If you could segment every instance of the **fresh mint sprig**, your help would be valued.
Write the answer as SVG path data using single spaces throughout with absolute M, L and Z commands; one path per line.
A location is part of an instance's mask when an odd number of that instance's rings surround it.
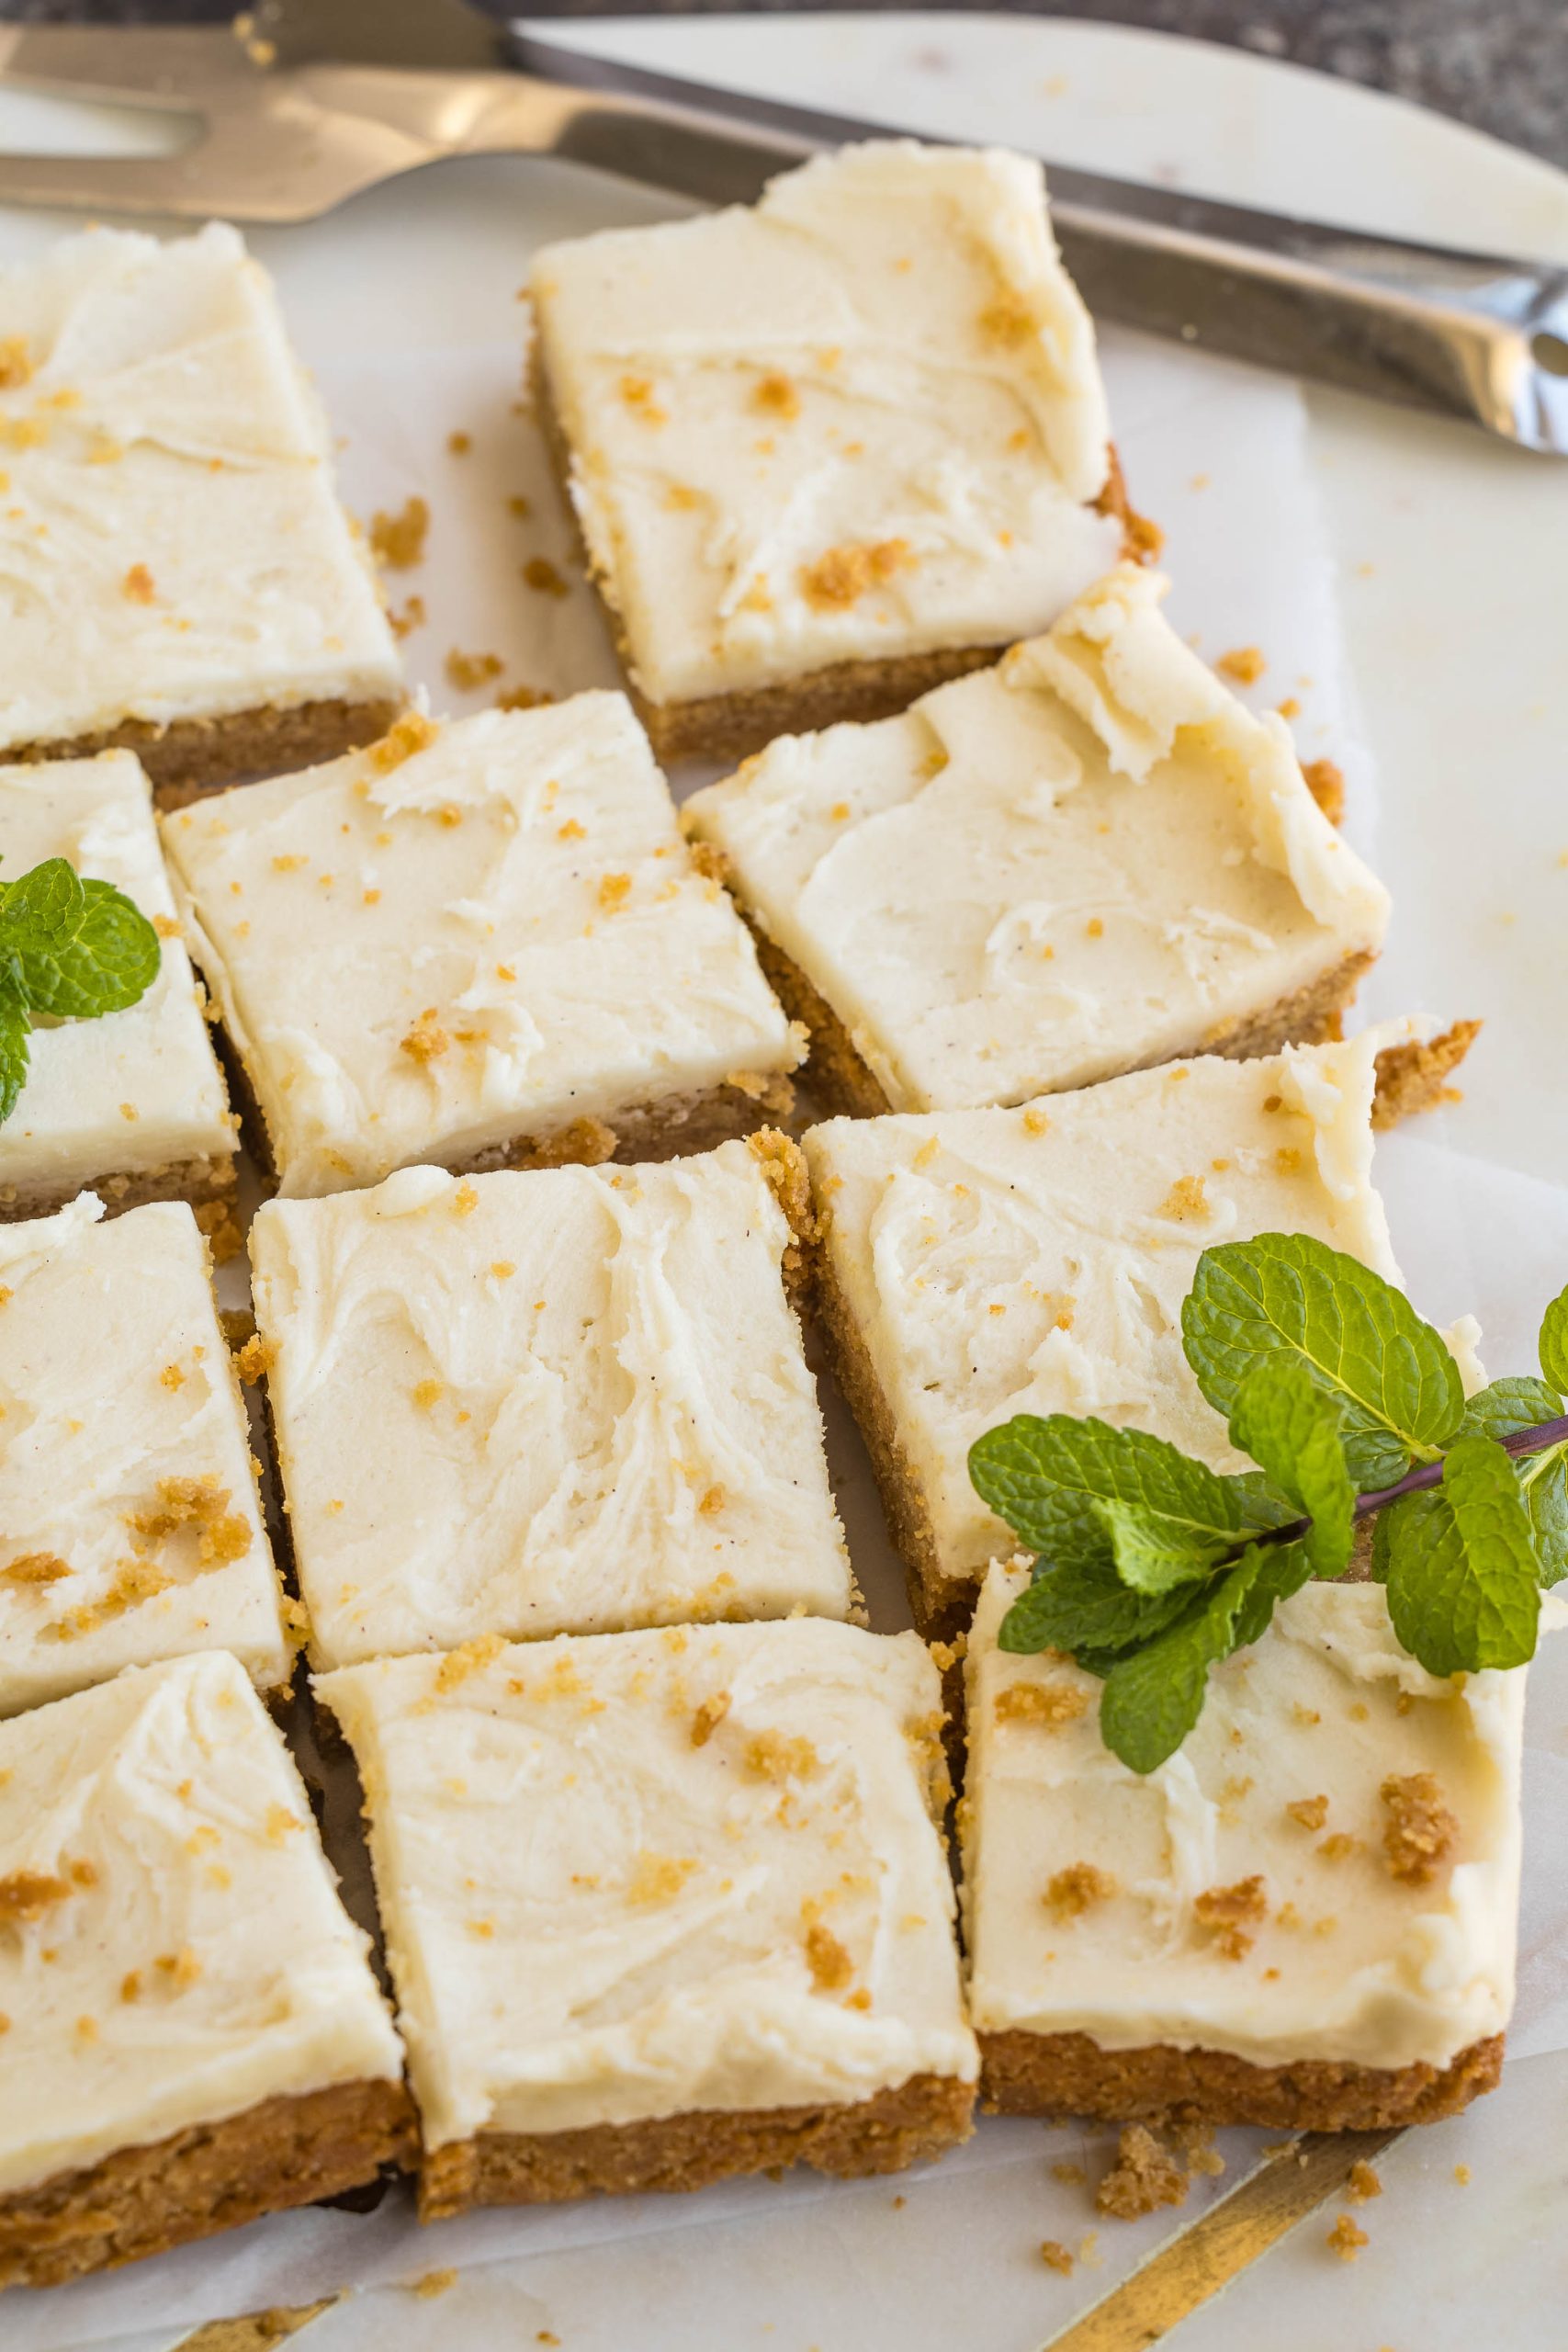
M 52 857 L 10 883 L 0 883 L 0 1122 L 13 1111 L 28 1075 L 33 1015 L 80 1021 L 127 1008 L 143 996 L 160 968 L 161 948 L 156 930 L 132 901 L 106 881 L 79 877 L 67 860 Z
M 1183 1348 L 1202 1396 L 1226 1418 L 1232 1443 L 1259 1464 L 1258 1471 L 1224 1477 L 1161 1439 L 1089 1418 L 1020 1416 L 978 1439 L 968 1460 L 976 1490 L 1036 1555 L 1033 1578 L 1002 1620 L 1000 1646 L 1014 1653 L 1060 1649 L 1103 1680 L 1100 1726 L 1108 1746 L 1135 1771 L 1152 1772 L 1176 1750 L 1201 1716 L 1210 1667 L 1262 1635 L 1279 1601 L 1312 1578 L 1339 1578 L 1350 1562 L 1356 1520 L 1377 1513 L 1371 1573 L 1386 1585 L 1391 1621 L 1403 1645 L 1437 1676 L 1522 1665 L 1534 1654 L 1541 1589 L 1568 1574 L 1568 1289 L 1547 1308 L 1540 1341 L 1541 1374 L 1497 1381 L 1466 1402 L 1459 1368 L 1444 1341 L 1399 1292 L 1359 1262 L 1306 1236 L 1269 1234 L 1204 1252 L 1182 1313 Z

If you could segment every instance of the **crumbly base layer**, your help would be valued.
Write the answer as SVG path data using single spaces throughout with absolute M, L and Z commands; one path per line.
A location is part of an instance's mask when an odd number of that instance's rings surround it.
M 918 1631 L 929 1642 L 950 1642 L 969 1624 L 981 1571 L 962 1583 L 945 1576 L 922 1482 L 901 1440 L 897 1420 L 860 1326 L 832 1267 L 827 1230 L 832 1212 L 826 1210 L 809 1250 L 810 1298 L 817 1322 L 825 1338 L 831 1368 L 865 1444 L 877 1486 L 889 1538 L 904 1567 L 910 1607 Z
M 194 1205 L 232 1202 L 235 1187 L 234 1159 L 226 1154 L 165 1163 L 145 1170 L 92 1174 L 62 1183 L 0 1184 L 0 1222 L 28 1220 L 53 1214 L 89 1189 L 100 1195 L 109 1216 L 152 1202 L 184 1200 Z
M 332 699 L 276 707 L 265 706 L 213 717 L 161 722 L 130 718 L 112 729 L 68 739 L 40 741 L 5 749 L 6 761 L 22 763 L 88 758 L 113 748 L 135 752 L 153 783 L 155 802 L 163 809 L 174 808 L 233 783 L 306 769 L 377 741 L 395 720 L 401 704 L 392 699 L 356 701 Z
M 697 757 L 734 762 L 759 751 L 781 735 L 814 732 L 844 721 L 867 723 L 896 715 L 935 687 L 998 661 L 1012 640 L 839 662 L 774 684 L 677 702 L 653 703 L 641 692 L 621 616 L 574 524 L 577 557 L 592 586 L 626 678 L 628 695 L 660 763 Z M 570 516 L 576 514 L 570 492 L 571 450 L 550 389 L 536 334 L 530 363 L 529 393 Z M 1141 561 L 1152 560 L 1163 541 L 1156 527 L 1132 512 L 1119 460 L 1112 447 L 1107 481 L 1094 507 L 1122 521 L 1124 555 Z
M 216 2123 L 195 2125 L 147 2146 L 121 2149 L 95 2165 L 58 2175 L 37 2188 L 0 2198 L 0 2285 L 47 2286 L 163 2251 L 281 2210 L 308 2204 L 372 2179 L 384 2163 L 412 2164 L 418 2145 L 412 2104 L 401 2082 L 358 2080 L 307 2094 L 274 2098 Z
M 696 2111 L 635 2122 L 537 2134 L 486 2133 L 426 2153 L 419 2178 L 420 2219 L 438 2221 L 476 2206 L 562 2201 L 588 2195 L 685 2191 L 730 2177 L 803 2164 L 841 2178 L 895 2172 L 964 2141 L 973 2130 L 974 2085 L 953 2078 L 921 2074 L 897 2087 L 853 2103 L 739 2112 Z
M 1475 2098 L 1495 2087 L 1502 2067 L 1504 2042 L 1501 2035 L 1470 2044 L 1445 2069 L 1420 2063 L 1391 2071 L 1323 2061 L 1301 2061 L 1272 2067 L 1256 2065 L 1224 2052 L 1160 2044 L 1106 2051 L 1082 2033 L 1042 2034 L 1014 2030 L 979 2034 L 982 2061 L 981 2103 L 985 2110 L 1018 2114 L 1075 2114 L 1124 2122 L 1180 2111 L 1187 2117 L 1218 2125 L 1247 2124 L 1331 2132 L 1396 2127 L 1434 2121 L 1458 2113 Z
M 863 1117 L 882 1115 L 895 1109 L 839 1016 L 792 957 L 770 937 L 727 876 L 739 910 L 750 929 L 762 971 L 791 1018 L 804 1024 L 811 1037 L 807 1078 L 814 1095 L 833 1114 Z M 1190 1054 L 1245 1059 L 1278 1053 L 1286 1044 L 1309 1045 L 1337 1040 L 1359 981 L 1376 957 L 1368 950 L 1347 956 L 1318 978 L 1253 1014 L 1216 1027 L 1193 1043 Z M 1432 1100 L 1450 1064 L 1432 1080 Z M 1158 1064 L 1131 1063 L 1128 1069 Z
M 544 1134 L 523 1134 L 465 1158 L 448 1159 L 434 1148 L 423 1157 L 457 1175 L 562 1166 L 657 1161 L 703 1152 L 724 1141 L 747 1136 L 793 1114 L 795 1100 L 794 1084 L 784 1074 L 736 1072 L 717 1089 L 667 1096 L 615 1111 L 613 1124 L 593 1116 L 580 1117 Z M 241 1122 L 243 1143 L 269 1184 L 276 1186 L 278 1169 L 265 1120 L 244 1061 L 225 1029 L 215 1032 L 215 1043 Z

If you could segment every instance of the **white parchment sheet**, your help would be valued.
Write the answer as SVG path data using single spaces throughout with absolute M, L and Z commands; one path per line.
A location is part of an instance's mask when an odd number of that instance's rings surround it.
M 306 2332 L 310 2352 L 487 2351 L 557 2342 L 574 2352 L 1032 2352 L 1256 2163 L 1266 2134 L 1224 2134 L 1225 2179 L 1194 2182 L 1186 2208 L 1132 2224 L 1098 2222 L 1090 2192 L 1114 2134 L 992 2118 L 954 2157 L 899 2179 L 832 2186 L 807 2177 L 724 2186 L 692 2197 L 479 2214 L 422 2232 L 402 2191 L 368 2214 L 307 2210 L 64 2290 L 7 2293 L 0 2309 L 3 2352 L 65 2352 L 91 2345 L 164 2352 L 204 2320 L 355 2290 Z M 522 567 L 536 556 L 568 568 L 570 543 L 521 395 L 521 314 L 512 298 L 539 238 L 668 209 L 620 189 L 498 164 L 467 166 L 369 200 L 321 229 L 259 240 L 339 430 L 344 494 L 363 519 L 423 495 L 432 516 L 424 560 L 389 578 L 393 605 L 424 605 L 404 650 L 435 711 L 469 710 L 521 684 L 558 693 L 616 681 L 601 630 L 581 587 L 562 597 L 526 584 Z M 1560 2117 L 1568 2066 L 1568 1640 L 1536 1668 L 1529 1712 L 1526 1876 L 1518 2013 L 1504 2088 L 1464 2120 L 1402 2141 L 1382 2165 L 1388 2195 L 1366 2215 L 1374 2242 L 1351 2273 L 1323 2250 L 1326 2213 L 1181 2333 L 1194 2352 L 1322 2352 L 1325 2344 L 1472 2352 L 1477 2311 L 1512 2311 L 1497 2339 L 1516 2352 L 1558 2344 L 1568 2295 L 1550 2208 L 1562 2214 Z M 1292 388 L 1262 376 L 1116 334 L 1104 338 L 1113 413 L 1134 502 L 1167 527 L 1174 621 L 1207 656 L 1257 644 L 1269 666 L 1248 697 L 1262 707 L 1293 697 L 1303 757 L 1335 756 L 1348 778 L 1348 835 L 1399 891 L 1398 840 L 1380 845 L 1377 788 L 1357 739 L 1331 560 L 1309 466 L 1305 411 Z M 1449 1149 L 1442 1113 L 1383 1141 L 1378 1161 L 1399 1254 L 1417 1302 L 1438 1321 L 1477 1312 L 1493 1372 L 1529 1369 L 1540 1306 L 1568 1279 L 1568 1193 Z M 857 1569 L 884 1630 L 907 1622 L 866 1461 L 841 1404 L 828 1396 L 832 1468 Z M 1401 940 L 1418 939 L 1422 910 L 1401 900 L 1394 943 L 1376 979 L 1375 1011 L 1464 1014 L 1469 1005 L 1403 1001 Z M 503 674 L 464 695 L 445 668 L 451 651 L 500 658 Z M 1073 2277 L 1055 2277 L 1037 2255 L 1044 2237 L 1080 2250 Z M 460 2275 L 438 2299 L 415 2296 L 415 2281 L 448 2267 Z M 1051 2163 L 1082 2161 L 1088 2185 L 1058 2182 Z

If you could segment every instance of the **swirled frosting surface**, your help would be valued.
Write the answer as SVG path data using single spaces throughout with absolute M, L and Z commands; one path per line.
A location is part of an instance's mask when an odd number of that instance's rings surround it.
M 0 2193 L 17 2191 L 194 2126 L 216 2122 L 273 2098 L 400 2075 L 401 2049 L 368 1963 L 367 1939 L 345 1914 L 318 1840 L 305 1788 L 276 1729 L 231 1655 L 214 1652 L 146 1668 L 0 1726 Z
M 383 1661 L 319 1678 L 315 1688 L 348 1733 L 367 1790 L 378 1895 L 426 2143 L 435 2147 L 484 2131 L 551 2132 L 677 2113 L 856 2101 L 927 2072 L 972 2080 L 976 2062 L 959 1993 L 952 1879 L 929 1806 L 943 1789 L 938 1676 L 921 1643 L 804 1619 L 777 1624 L 666 1630 Z
M 1382 941 L 1388 896 L 1314 803 L 1282 720 L 1248 712 L 1176 635 L 1158 609 L 1164 581 L 1121 565 L 1040 638 L 1015 647 L 998 666 L 939 688 L 891 720 L 778 740 L 731 778 L 697 793 L 682 812 L 692 831 L 725 852 L 746 909 L 828 1002 L 896 1110 L 949 1109 L 1023 1100 L 1206 1047 L 1250 1026 Z
M 144 234 L 96 228 L 63 240 L 39 261 L 0 267 L 0 748 L 86 737 L 132 719 L 161 723 L 322 699 L 378 699 L 400 694 L 400 668 L 369 564 L 334 496 L 327 420 L 290 350 L 270 282 L 232 228 L 212 223 L 195 235 L 163 243 Z
M 230 1649 L 263 1689 L 286 1681 L 292 1657 L 282 1623 L 282 1598 L 258 1504 L 245 1412 L 216 1311 L 206 1245 L 186 1204 L 152 1203 L 102 1222 L 102 1204 L 88 1193 L 49 1218 L 0 1226 L 0 1715 L 55 1698 L 135 1665 L 193 1650 Z
M 1161 2043 L 1221 2051 L 1264 2067 L 1308 2059 L 1382 2068 L 1446 2064 L 1469 2044 L 1504 2030 L 1512 2007 L 1520 1848 L 1519 1796 L 1526 1670 L 1435 1679 L 1398 1645 L 1382 1586 L 1312 1584 L 1280 1607 L 1265 1637 L 1212 1670 L 1202 1717 L 1179 1750 L 1152 1775 L 1138 1777 L 1102 1746 L 1095 1715 L 1100 1684 L 1059 1657 L 1011 1657 L 996 1646 L 999 1622 L 1028 1572 L 996 1565 L 983 1591 L 967 1658 L 971 1763 L 962 1819 L 971 2007 L 977 2030 L 1084 2033 L 1111 2050 Z
M 819 158 L 771 182 L 759 203 L 675 224 L 606 232 L 542 250 L 530 278 L 548 391 L 570 452 L 570 491 L 598 582 L 615 616 L 636 683 L 656 704 L 747 689 L 848 661 L 884 660 L 952 646 L 998 645 L 1040 630 L 1118 554 L 1122 526 L 1092 507 L 1108 481 L 1108 425 L 1091 324 L 1054 245 L 1039 164 L 1014 154 L 877 141 Z
M 259 1101 L 286 1196 L 372 1184 L 410 1160 L 463 1161 L 520 1136 L 547 1136 L 578 1121 L 716 1089 L 735 1073 L 782 1074 L 800 1059 L 800 1046 L 760 971 L 750 939 L 719 886 L 696 871 L 679 833 L 670 793 L 623 695 L 594 692 L 533 712 L 492 711 L 437 725 L 411 715 L 379 745 L 308 772 L 214 795 L 164 820 L 164 838 L 197 955 Z
M 736 1141 L 705 1156 L 650 1166 L 493 1173 L 460 1182 L 434 1168 L 407 1169 L 373 1191 L 262 1207 L 251 1230 L 257 1318 L 271 1358 L 268 1388 L 299 1572 L 311 1615 L 314 1657 L 333 1666 L 401 1649 L 446 1648 L 476 1635 L 583 1633 L 702 1617 L 848 1612 L 853 1587 L 829 1487 L 818 1397 L 780 1272 L 791 1233 L 749 1144 Z

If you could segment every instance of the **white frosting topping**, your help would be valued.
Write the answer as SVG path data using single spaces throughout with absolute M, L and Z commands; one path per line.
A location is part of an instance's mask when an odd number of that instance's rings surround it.
M 333 495 L 327 421 L 289 349 L 271 285 L 233 229 L 211 224 L 196 235 L 163 244 L 150 236 L 98 228 L 63 240 L 40 260 L 0 267 L 0 747 L 90 735 L 132 718 L 161 722 L 320 699 L 388 697 L 400 693 L 399 662 L 367 561 Z
M 407 718 L 382 744 L 306 773 L 217 794 L 165 820 L 164 837 L 205 971 L 259 1100 L 286 1196 L 373 1183 L 412 1159 L 462 1160 L 520 1136 L 545 1136 L 579 1120 L 717 1088 L 735 1072 L 781 1073 L 799 1060 L 799 1046 L 759 970 L 750 940 L 722 890 L 692 867 L 665 783 L 623 695 L 592 692 L 530 713 L 490 712 L 441 725 Z
M 363 2078 L 397 2079 L 401 2050 L 367 1962 L 366 1939 L 345 1915 L 317 1838 L 305 1789 L 277 1731 L 231 1656 L 219 1651 L 133 1672 L 0 1727 L 0 1988 L 6 2095 L 0 2101 L 0 2193 L 17 2191 L 193 2126 L 222 2120 L 266 2099 Z
M 266 1689 L 286 1681 L 292 1658 L 282 1623 L 280 1592 L 259 1510 L 244 1408 L 216 1314 L 206 1247 L 186 1204 L 150 1204 L 102 1223 L 102 1204 L 88 1193 L 51 1217 L 0 1227 L 0 1715 L 63 1695 L 133 1664 L 222 1645 Z
M 130 753 L 114 752 L 88 761 L 0 768 L 0 875 L 12 881 L 46 858 L 64 857 L 79 874 L 112 883 L 161 929 L 160 969 L 144 997 L 124 1011 L 85 1020 L 36 1024 L 28 1039 L 28 1073 L 15 1109 L 0 1128 L 0 1186 L 76 1186 L 110 1174 L 151 1169 L 171 1161 L 231 1156 L 235 1148 L 223 1082 L 216 1063 L 160 851 L 147 779 Z
M 824 997 L 897 1111 L 1015 1102 L 1204 1047 L 1382 941 L 1388 897 L 1311 799 L 1281 719 L 1251 715 L 1176 636 L 1158 610 L 1164 581 L 1122 565 L 1039 639 L 1015 648 L 998 667 L 948 684 L 890 720 L 782 740 L 685 805 L 690 830 L 724 849 L 746 908 Z
M 406 1169 L 374 1191 L 262 1207 L 250 1231 L 258 1326 L 274 1354 L 267 1383 L 295 1552 L 318 1662 L 341 1665 L 393 1651 L 451 1646 L 475 1635 L 588 1633 L 705 1617 L 848 1612 L 853 1587 L 826 1474 L 820 1410 L 780 1270 L 791 1232 L 749 1144 L 732 1141 L 705 1156 L 648 1167 L 492 1173 L 460 1182 L 434 1169 Z
M 652 702 L 672 701 L 777 682 L 847 659 L 887 659 L 953 645 L 1002 644 L 1042 628 L 1116 557 L 1122 526 L 1091 508 L 1108 481 L 1108 425 L 1090 322 L 1053 243 L 1040 165 L 1016 154 L 877 141 L 822 156 L 773 181 L 758 204 L 671 225 L 610 232 L 541 251 L 531 286 L 549 390 L 571 451 L 570 491 L 599 583 L 620 622 L 634 677 Z
M 1398 1281 L 1382 1204 L 1371 1183 L 1371 1104 L 1382 1032 L 1240 1063 L 1213 1057 L 1134 1074 L 1023 1108 L 829 1122 L 803 1138 L 817 1195 L 827 1215 L 830 1269 L 868 1350 L 924 1498 L 943 1576 L 970 1580 L 1013 1539 L 972 1489 L 967 1452 L 979 1434 L 1017 1413 L 1088 1415 L 1151 1430 L 1223 1470 L 1252 1466 L 1231 1448 L 1224 1420 L 1203 1400 L 1182 1354 L 1179 1311 L 1204 1249 L 1271 1230 L 1308 1233 Z
M 1102 1747 L 1095 1716 L 1100 1685 L 1063 1658 L 1011 1657 L 995 1647 L 998 1624 L 1027 1572 L 993 1566 L 981 1599 L 967 1657 L 971 1761 L 962 1825 L 972 2013 L 979 2030 L 1082 2031 L 1108 2049 L 1162 2043 L 1221 2051 L 1262 2066 L 1318 2059 L 1393 2070 L 1418 2063 L 1442 2067 L 1468 2044 L 1503 2030 L 1513 2005 L 1524 1670 L 1435 1680 L 1394 1641 L 1381 1586 L 1312 1584 L 1281 1606 L 1264 1639 L 1212 1671 L 1201 1723 L 1173 1758 L 1142 1779 Z M 1412 1801 L 1435 1804 L 1450 1818 L 1428 1876 L 1396 1875 L 1400 1813 Z
M 951 1876 L 927 1804 L 942 1786 L 938 1676 L 917 1636 L 885 1637 L 805 1618 L 779 1624 L 614 1635 L 349 1668 L 316 1682 L 353 1743 L 366 1787 L 378 1896 L 426 2143 L 434 2147 L 483 2132 L 551 2132 L 685 2112 L 857 2101 L 926 2072 L 973 2079 L 976 2059 L 960 2000 Z

